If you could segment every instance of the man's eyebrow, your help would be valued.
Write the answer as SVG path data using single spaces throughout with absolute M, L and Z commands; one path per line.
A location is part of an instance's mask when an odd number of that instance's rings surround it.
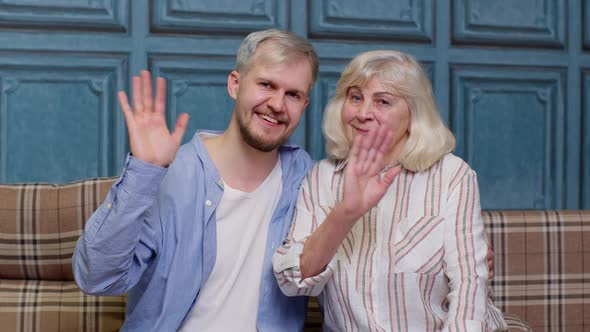
M 291 89 L 287 90 L 290 92 L 294 92 L 303 96 L 306 96 L 307 95 L 305 91 L 297 89 L 298 88 L 293 88 L 295 89 Z

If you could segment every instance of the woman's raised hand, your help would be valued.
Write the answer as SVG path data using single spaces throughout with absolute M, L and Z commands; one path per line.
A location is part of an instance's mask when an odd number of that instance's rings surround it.
M 356 135 L 350 152 L 344 175 L 343 202 L 342 202 L 347 214 L 357 219 L 364 215 L 368 210 L 377 205 L 401 170 L 401 166 L 397 166 L 384 170 L 387 162 L 384 158 L 388 151 L 391 145 L 392 137 L 391 133 L 385 128 L 381 128 L 377 131 L 372 131 L 367 135 Z
M 163 78 L 157 78 L 155 99 L 152 95 L 152 86 L 151 75 L 149 71 L 143 70 L 140 77 L 134 75 L 132 83 L 133 108 L 130 107 L 125 91 L 119 91 L 118 98 L 128 128 L 131 152 L 134 157 L 151 164 L 166 167 L 173 161 L 184 136 L 189 117 L 185 112 L 178 117 L 174 131 L 170 132 L 167 126 L 165 117 L 166 83 Z

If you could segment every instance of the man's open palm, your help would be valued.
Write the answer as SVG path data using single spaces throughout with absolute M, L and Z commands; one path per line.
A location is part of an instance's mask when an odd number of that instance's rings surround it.
M 119 102 L 125 118 L 129 134 L 131 152 L 134 157 L 151 164 L 166 167 L 173 161 L 184 136 L 189 117 L 185 112 L 178 117 L 174 131 L 170 133 L 167 126 L 165 117 L 166 83 L 163 78 L 157 78 L 155 99 L 152 95 L 152 84 L 150 71 L 141 71 L 141 77 L 135 76 L 132 82 L 133 108 L 130 107 L 126 93 L 120 90 L 118 94 Z

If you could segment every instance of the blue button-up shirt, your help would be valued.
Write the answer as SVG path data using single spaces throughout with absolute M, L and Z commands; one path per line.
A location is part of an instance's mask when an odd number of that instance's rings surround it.
M 73 258 L 74 278 L 84 292 L 97 295 L 118 295 L 128 292 L 127 316 L 121 331 L 176 331 L 195 303 L 201 289 L 207 280 L 214 266 L 216 257 L 216 227 L 215 212 L 224 191 L 221 179 L 197 132 L 191 141 L 180 148 L 174 162 L 167 168 L 161 168 L 128 156 L 124 172 L 108 193 L 105 200 L 86 223 L 85 231 L 79 240 Z M 282 168 L 282 193 L 269 227 L 261 281 L 257 325 L 258 331 L 300 331 L 303 327 L 307 300 L 303 297 L 287 297 L 282 293 L 272 272 L 271 259 L 274 252 L 286 237 L 291 223 L 299 185 L 311 165 L 311 159 L 305 151 L 295 146 L 285 145 L 279 148 Z

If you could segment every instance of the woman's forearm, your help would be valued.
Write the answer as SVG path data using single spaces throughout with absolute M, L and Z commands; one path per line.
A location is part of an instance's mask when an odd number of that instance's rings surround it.
M 303 251 L 300 259 L 300 270 L 302 279 L 315 276 L 322 272 L 333 257 L 340 245 L 354 225 L 359 216 L 348 212 L 341 204 L 337 204 L 330 212 L 322 224 L 309 237 L 305 242 Z

